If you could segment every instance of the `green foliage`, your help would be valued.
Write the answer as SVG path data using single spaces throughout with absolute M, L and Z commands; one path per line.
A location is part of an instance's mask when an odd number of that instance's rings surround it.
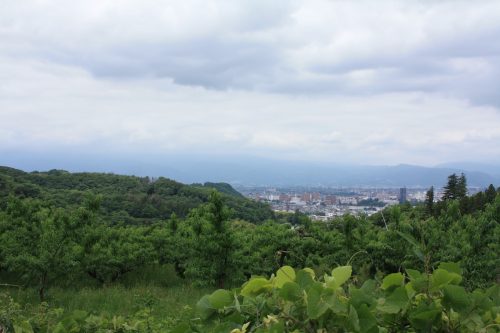
M 101 283 L 107 283 L 114 282 L 125 274 L 144 266 L 154 261 L 154 255 L 152 243 L 147 240 L 144 228 L 132 227 L 120 227 L 110 228 L 101 224 L 102 225 L 94 225 L 90 228 L 86 229 L 83 238 L 83 249 L 80 260 L 84 272 Z
M 225 206 L 222 196 L 215 190 L 211 194 L 208 203 L 198 209 L 193 211 L 188 222 L 192 227 L 192 233 L 187 240 L 193 253 L 187 258 L 186 265 L 187 274 L 198 281 L 223 288 L 230 278 L 231 271 L 234 264 L 234 250 L 236 246 L 233 235 L 230 231 L 228 224 L 228 220 L 231 213 L 227 206 Z
M 434 208 L 434 188 L 432 185 L 431 187 L 426 193 L 425 201 L 424 203 L 427 216 L 429 216 L 433 214 Z
M 61 308 L 55 308 L 49 307 L 47 303 L 43 303 L 39 306 L 26 310 L 23 309 L 9 297 L 0 294 L 0 331 L 7 333 L 40 333 L 44 332 L 59 333 L 75 332 L 84 333 L 110 333 L 114 332 L 118 333 L 133 332 L 142 333 L 165 332 L 176 332 L 171 329 L 183 320 L 187 320 L 191 312 L 189 307 L 177 313 L 177 317 L 172 317 L 167 314 L 158 315 L 154 309 L 155 304 L 154 300 L 144 300 L 142 307 L 132 315 L 125 316 L 102 313 L 98 314 L 81 310 L 66 311 Z
M 446 186 L 444 188 L 443 200 L 450 200 L 461 199 L 467 196 L 467 184 L 465 175 L 462 172 L 461 176 L 458 176 L 454 173 L 448 177 L 448 181 Z
M 159 223 L 154 226 L 146 241 L 149 241 L 153 247 L 153 251 L 159 264 L 172 264 L 174 267 L 179 277 L 184 278 L 185 276 L 185 264 L 190 255 L 190 244 L 192 239 L 191 230 L 185 221 L 180 221 L 174 213 L 166 223 Z
M 492 187 L 474 196 L 434 203 L 433 207 L 403 205 L 389 207 L 372 217 L 347 215 L 327 222 L 314 222 L 299 212 L 271 220 L 258 214 L 267 211 L 236 195 L 215 193 L 212 186 L 230 193 L 228 186 L 216 184 L 186 186 L 163 178 L 153 181 L 143 178 L 92 174 L 72 174 L 59 170 L 28 174 L 12 169 L 0 169 L 0 277 L 9 276 L 13 283 L 29 288 L 36 287 L 43 299 L 48 287 L 104 286 L 103 291 L 135 278 L 146 284 L 159 279 L 155 276 L 161 267 L 170 266 L 178 277 L 166 276 L 161 285 L 169 286 L 180 278 L 185 284 L 202 285 L 220 288 L 199 302 L 198 309 L 205 309 L 203 317 L 225 319 L 208 328 L 225 332 L 235 329 L 249 332 L 290 330 L 289 318 L 277 317 L 276 307 L 287 306 L 283 311 L 303 311 L 294 319 L 316 324 L 304 330 L 328 327 L 335 331 L 375 331 L 379 326 L 395 332 L 412 328 L 417 331 L 439 329 L 457 330 L 457 326 L 440 326 L 445 315 L 456 324 L 456 316 L 470 307 L 471 298 L 486 309 L 495 298 L 486 291 L 500 277 L 500 197 Z M 191 198 L 199 203 L 186 214 L 178 214 L 185 208 L 174 201 L 177 209 L 165 209 L 160 215 L 156 209 L 172 198 Z M 184 322 L 177 332 L 187 332 L 198 327 L 196 320 Z M 230 292 L 223 290 L 249 279 L 248 283 Z M 124 320 L 129 326 L 136 318 L 128 313 Z M 247 221 L 241 220 L 242 213 L 255 212 Z M 337 317 L 331 322 L 323 318 L 332 312 Z M 84 307 L 88 316 L 101 316 Z M 25 188 L 28 183 L 38 190 L 31 192 Z M 229 314 L 231 321 L 225 320 L 228 309 L 237 309 Z M 253 307 L 255 319 L 245 312 Z M 296 271 L 290 267 L 312 267 Z M 103 323 L 113 317 L 103 315 Z M 479 287 L 484 291 L 470 292 Z M 160 316 L 151 320 L 162 321 Z
M 375 199 L 371 198 L 367 198 L 369 199 L 364 199 L 359 201 L 357 205 L 360 206 L 366 206 L 379 207 L 383 207 L 387 204 L 383 202 L 376 198 Z
M 0 199 L 10 194 L 20 198 L 37 198 L 52 206 L 63 208 L 74 208 L 80 205 L 88 192 L 101 195 L 100 202 L 102 218 L 109 224 L 136 224 L 151 223 L 168 218 L 173 212 L 182 217 L 186 217 L 191 209 L 195 208 L 208 201 L 209 195 L 214 188 L 220 191 L 225 200 L 227 205 L 235 210 L 235 216 L 255 223 L 274 217 L 269 206 L 246 199 L 228 184 L 222 183 L 207 183 L 203 186 L 199 185 L 185 185 L 163 177 L 153 180 L 147 177 L 124 176 L 112 174 L 92 173 L 71 173 L 61 170 L 52 170 L 48 172 L 35 172 L 29 173 L 6 167 L 0 167 Z
M 7 269 L 16 283 L 22 282 L 27 291 L 35 286 L 42 300 L 50 286 L 49 301 L 56 302 L 51 290 L 86 285 L 80 280 L 93 278 L 100 289 L 96 289 L 93 304 L 83 308 L 61 303 L 65 310 L 43 304 L 25 309 L 8 297 L 0 298 L 0 323 L 5 331 L 28 332 L 167 332 L 177 325 L 171 332 L 387 332 L 411 331 L 493 332 L 498 330 L 500 297 L 498 288 L 500 241 L 500 197 L 491 185 L 486 191 L 467 198 L 464 191 L 465 178 L 456 177 L 452 196 L 445 201 L 414 208 L 409 205 L 393 206 L 371 217 L 347 215 L 325 223 L 313 222 L 299 212 L 282 216 L 280 220 L 269 220 L 268 210 L 234 194 L 225 184 L 185 185 L 163 178 L 154 181 L 144 178 L 91 174 L 72 174 L 60 170 L 28 174 L 14 169 L 0 167 L 0 277 L 6 276 Z M 196 303 L 196 317 L 189 311 L 156 310 L 158 290 L 132 302 L 130 298 L 107 294 L 131 278 L 149 284 L 166 264 L 178 277 L 166 276 L 161 285 L 169 286 L 177 279 L 219 288 Z M 111 315 L 97 305 L 106 302 L 102 297 L 115 300 Z M 134 307 L 134 312 L 119 313 L 120 307 Z M 175 296 L 178 305 L 186 301 L 184 294 Z M 246 280 L 242 287 L 231 290 L 224 289 Z M 73 300 L 89 291 L 79 290 Z M 254 223 L 230 219 L 243 217 Z M 297 271 L 291 267 L 312 267 Z M 213 192 L 214 187 L 226 193 Z
M 53 281 L 64 274 L 68 274 L 78 266 L 76 259 L 78 251 L 78 245 L 75 241 L 78 228 L 86 222 L 85 218 L 90 213 L 79 211 L 72 215 L 60 209 L 50 209 L 41 207 L 39 202 L 28 200 L 22 201 L 11 197 L 5 211 L 0 213 L 0 244 L 2 244 L 2 256 L 8 269 L 17 273 L 27 283 L 37 283 L 39 290 L 40 300 L 44 299 L 45 291 Z
M 236 197 L 244 198 L 242 197 L 244 196 L 233 188 L 233 187 L 226 183 L 215 183 L 207 182 L 202 186 L 214 189 L 218 192 Z
M 51 269 L 45 284 L 46 288 L 63 274 L 69 281 L 85 274 L 104 284 L 119 282 L 128 272 L 141 271 L 147 265 L 172 264 L 179 277 L 191 279 L 198 284 L 214 285 L 239 283 L 253 275 L 268 275 L 285 265 L 297 267 L 311 267 L 321 274 L 329 272 L 328 268 L 348 261 L 359 271 L 358 278 L 362 280 L 368 278 L 378 271 L 385 272 L 396 271 L 403 267 L 413 267 L 427 271 L 441 261 L 460 261 L 463 268 L 464 286 L 469 289 L 489 286 L 500 274 L 497 254 L 500 250 L 500 197 L 473 214 L 462 214 L 459 201 L 453 200 L 444 203 L 439 214 L 429 217 L 419 208 L 396 206 L 384 210 L 383 216 L 362 217 L 345 216 L 326 223 L 307 221 L 299 214 L 292 214 L 301 221 L 298 225 L 268 221 L 257 225 L 239 220 L 229 220 L 233 211 L 226 206 L 224 195 L 213 197 L 210 202 L 192 211 L 187 219 L 178 218 L 174 213 L 169 220 L 160 221 L 148 226 L 109 226 L 102 218 L 102 197 L 87 195 L 79 208 L 54 209 L 38 200 L 11 198 L 0 212 L 0 228 L 4 246 L 0 248 L 0 269 L 12 271 L 27 285 L 37 285 L 45 279 L 33 273 L 44 271 L 37 261 L 42 257 L 47 268 L 49 258 L 56 269 Z M 40 248 L 25 244 L 44 244 L 43 240 L 50 243 Z M 27 258 L 33 258 L 28 265 L 21 262 Z M 50 254 L 56 250 L 60 251 L 64 256 Z M 42 256 L 40 251 L 46 251 L 46 257 Z M 376 222 L 383 217 L 384 223 Z
M 260 225 L 255 225 L 239 221 L 232 224 L 231 229 L 237 247 L 234 253 L 234 258 L 238 263 L 237 268 L 240 282 L 252 275 L 268 275 L 289 262 L 296 263 L 299 258 L 300 252 L 297 248 L 300 240 L 298 233 L 291 229 L 289 225 L 279 224 L 275 222 L 269 221 Z
M 360 287 L 353 283 L 350 266 L 337 267 L 329 274 L 318 278 L 310 269 L 294 270 L 288 266 L 282 268 L 269 278 L 253 277 L 242 286 L 231 291 L 218 290 L 211 294 L 203 297 L 197 304 L 197 313 L 202 322 L 192 321 L 189 325 L 183 324 L 184 332 L 320 332 L 399 332 L 403 331 L 418 332 L 428 331 L 451 332 L 497 332 L 500 327 L 500 289 L 498 285 L 486 290 L 476 290 L 472 294 L 459 285 L 461 279 L 459 266 L 453 263 L 443 263 L 431 275 L 408 269 L 406 276 L 401 273 L 392 273 L 383 278 L 382 283 L 372 280 L 366 280 Z

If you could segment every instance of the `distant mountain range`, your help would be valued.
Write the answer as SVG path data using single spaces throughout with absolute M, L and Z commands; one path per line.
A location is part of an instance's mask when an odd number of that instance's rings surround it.
M 468 186 L 485 187 L 491 184 L 500 185 L 500 177 L 479 171 L 471 171 L 460 168 L 442 167 L 426 167 L 410 165 L 382 166 L 325 165 L 291 162 L 268 162 L 263 163 L 241 164 L 236 162 L 226 163 L 204 162 L 200 168 L 195 164 L 183 167 L 181 171 L 174 177 L 185 182 L 206 180 L 213 181 L 221 181 L 239 185 L 304 186 L 360 187 L 428 187 L 432 186 L 439 187 L 444 186 L 450 174 L 464 172 L 468 178 Z
M 469 186 L 485 187 L 491 184 L 500 187 L 500 167 L 493 165 L 459 162 L 440 165 L 435 167 L 427 167 L 403 164 L 392 166 L 349 165 L 306 162 L 297 162 L 273 160 L 244 156 L 190 156 L 186 155 L 166 156 L 83 156 L 76 154 L 50 154 L 22 156 L 4 154 L 0 156 L 0 165 L 6 165 L 28 171 L 38 170 L 63 169 L 71 171 L 108 172 L 141 176 L 166 177 L 185 183 L 224 182 L 242 186 L 324 186 L 347 187 L 427 187 L 431 186 L 442 187 L 450 174 L 465 172 Z
M 489 164 L 470 162 L 452 162 L 450 163 L 440 164 L 435 167 L 442 168 L 447 168 L 465 170 L 479 171 L 485 173 L 489 174 L 497 178 L 500 178 L 500 164 L 497 165 L 493 164 Z

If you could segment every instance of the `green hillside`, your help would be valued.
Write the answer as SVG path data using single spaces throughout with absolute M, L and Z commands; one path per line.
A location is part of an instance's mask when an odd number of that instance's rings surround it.
M 269 206 L 246 199 L 228 184 L 224 183 L 211 183 L 187 185 L 165 178 L 152 179 L 148 177 L 127 176 L 105 173 L 72 173 L 62 170 L 51 170 L 47 172 L 27 172 L 7 167 L 0 167 L 0 196 L 4 197 L 11 194 L 21 198 L 37 198 L 49 205 L 59 207 L 78 207 L 88 193 L 98 194 L 102 197 L 101 210 L 105 220 L 113 224 L 128 224 L 151 223 L 158 220 L 169 218 L 173 212 L 180 217 L 185 217 L 191 209 L 197 207 L 206 202 L 211 191 L 215 189 L 221 192 L 226 203 L 233 211 L 233 217 L 256 223 L 273 217 L 273 213 Z

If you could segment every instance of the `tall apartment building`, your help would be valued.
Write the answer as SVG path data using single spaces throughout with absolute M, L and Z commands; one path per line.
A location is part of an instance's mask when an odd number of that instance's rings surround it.
M 407 188 L 405 187 L 401 188 L 400 187 L 399 202 L 401 204 L 402 204 L 406 202 L 407 200 Z

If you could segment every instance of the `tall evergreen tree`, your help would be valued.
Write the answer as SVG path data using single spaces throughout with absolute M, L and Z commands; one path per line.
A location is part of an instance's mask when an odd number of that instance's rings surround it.
M 447 184 L 444 188 L 443 200 L 453 200 L 457 198 L 458 177 L 454 172 L 452 175 L 448 176 L 448 180 Z
M 432 215 L 434 210 L 434 188 L 432 185 L 429 190 L 426 192 L 425 205 L 426 214 L 428 215 Z
M 490 203 L 494 201 L 496 197 L 497 193 L 494 186 L 491 183 L 485 192 L 486 198 L 486 200 L 489 204 Z
M 467 181 L 464 173 L 461 173 L 461 176 L 457 178 L 456 197 L 457 199 L 461 199 L 466 197 L 467 195 Z

